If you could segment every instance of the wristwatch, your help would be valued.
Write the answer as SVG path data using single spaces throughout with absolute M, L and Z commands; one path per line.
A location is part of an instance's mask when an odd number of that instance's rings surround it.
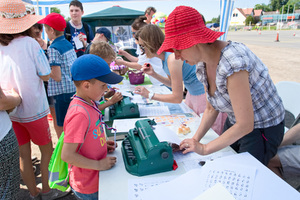
M 150 101 L 153 97 L 155 93 L 151 92 L 149 92 L 148 99 L 150 99 Z

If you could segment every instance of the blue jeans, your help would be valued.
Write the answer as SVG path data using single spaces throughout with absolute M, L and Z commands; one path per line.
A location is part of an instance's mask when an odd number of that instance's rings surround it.
M 54 105 L 56 114 L 57 124 L 59 126 L 63 126 L 64 120 L 66 114 L 70 103 L 72 99 L 70 98 L 75 94 L 73 93 L 64 93 L 59 95 L 53 96 L 54 100 Z
M 90 194 L 83 194 L 76 191 L 71 187 L 72 191 L 78 199 L 85 200 L 98 200 L 98 192 Z

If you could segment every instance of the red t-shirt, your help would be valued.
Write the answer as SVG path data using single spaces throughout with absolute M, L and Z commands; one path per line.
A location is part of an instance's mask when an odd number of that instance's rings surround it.
M 100 116 L 98 112 L 91 106 L 82 102 L 77 99 L 73 99 L 70 104 L 70 106 L 65 118 L 64 125 L 64 134 L 65 132 L 64 141 L 66 143 L 78 143 L 78 149 L 80 144 L 84 142 L 79 152 L 82 155 L 90 159 L 99 160 L 105 158 L 107 154 L 107 146 L 104 132 L 100 122 Z M 90 194 L 94 193 L 98 191 L 99 171 L 90 169 L 85 169 L 73 166 L 71 170 L 70 175 L 69 182 L 72 188 L 81 193 L 86 194 Z M 84 139 L 85 134 L 87 129 L 89 125 L 89 115 L 91 121 L 89 130 L 85 140 Z M 78 104 L 84 107 L 76 106 L 70 107 L 75 104 Z M 88 112 L 87 114 L 86 109 Z

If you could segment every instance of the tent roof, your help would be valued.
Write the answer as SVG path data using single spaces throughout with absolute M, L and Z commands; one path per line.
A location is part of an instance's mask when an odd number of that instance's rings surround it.
M 107 18 L 112 19 L 116 19 L 123 18 L 121 19 L 132 18 L 136 18 L 139 16 L 145 15 L 144 14 L 144 12 L 136 10 L 129 9 L 127 8 L 123 8 L 118 6 L 114 6 L 97 12 L 87 15 L 83 16 L 82 18 L 86 20 L 93 19 L 107 19 Z

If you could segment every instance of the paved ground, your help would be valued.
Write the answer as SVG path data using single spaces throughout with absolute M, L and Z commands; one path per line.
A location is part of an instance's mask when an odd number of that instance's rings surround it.
M 265 31 L 261 32 L 253 31 L 245 31 L 229 32 L 227 39 L 230 40 L 244 43 L 266 64 L 269 69 L 270 76 L 275 83 L 282 81 L 293 81 L 300 82 L 300 77 L 299 79 L 300 71 L 300 30 L 294 31 L 279 31 L 279 42 L 274 42 L 277 37 L 277 31 Z M 18 200 L 25 200 L 29 199 L 29 193 L 25 185 L 22 183 L 20 184 L 21 190 L 18 196 Z M 300 186 L 300 177 L 294 177 L 286 180 L 290 185 L 296 188 Z M 52 123 L 50 121 L 51 133 L 52 131 L 53 146 L 56 146 L 57 140 Z M 40 161 L 40 154 L 37 146 L 32 144 L 32 154 L 38 157 Z M 41 182 L 40 177 L 39 166 L 39 162 L 36 163 L 37 169 L 36 173 L 37 177 L 36 182 L 39 183 Z M 76 199 L 72 193 L 60 199 L 68 200 L 72 200 Z M 300 192 L 300 188 L 298 188 L 299 193 Z

